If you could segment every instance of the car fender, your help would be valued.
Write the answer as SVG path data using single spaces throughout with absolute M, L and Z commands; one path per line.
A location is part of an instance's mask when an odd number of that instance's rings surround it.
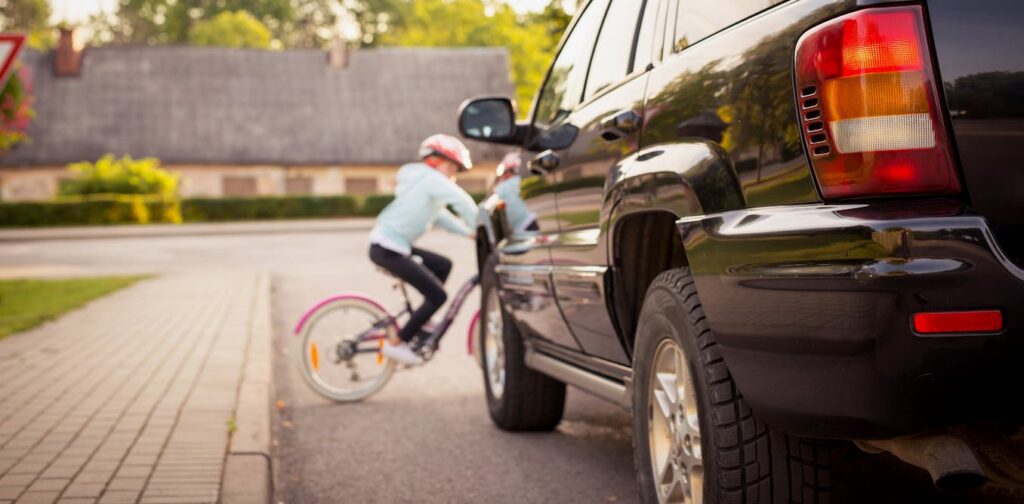
M 610 214 L 610 237 L 609 244 L 613 244 L 615 230 L 625 217 L 640 213 L 655 211 L 668 211 L 677 218 L 689 217 L 738 209 L 745 206 L 737 176 L 727 153 L 715 143 L 698 139 L 683 142 L 647 147 L 624 159 L 612 169 L 606 201 L 614 206 Z

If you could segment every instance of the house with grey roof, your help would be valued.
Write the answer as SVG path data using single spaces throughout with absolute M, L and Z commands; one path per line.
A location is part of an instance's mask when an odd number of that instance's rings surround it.
M 462 100 L 479 95 L 513 95 L 507 51 L 499 48 L 398 48 L 271 51 L 204 47 L 97 47 L 74 52 L 70 43 L 50 52 L 25 51 L 21 61 L 30 70 L 35 96 L 36 115 L 27 132 L 31 140 L 0 157 L 0 195 L 5 201 L 52 198 L 68 163 L 97 159 L 107 153 L 159 158 L 165 168 L 182 174 L 182 197 L 293 194 L 386 193 L 393 190 L 396 167 L 415 158 L 419 141 L 434 132 L 456 133 L 456 111 Z M 491 146 L 469 143 L 477 167 L 458 181 L 468 190 L 483 190 L 491 181 L 495 164 L 503 152 Z

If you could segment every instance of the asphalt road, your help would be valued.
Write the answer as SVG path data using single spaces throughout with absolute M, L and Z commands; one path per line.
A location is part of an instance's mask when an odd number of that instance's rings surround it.
M 474 294 L 445 341 L 441 353 L 425 367 L 399 372 L 383 392 L 360 404 L 335 404 L 319 397 L 306 386 L 295 363 L 292 325 L 317 299 L 353 289 L 393 302 L 398 300 L 387 279 L 378 273 L 366 257 L 365 228 L 304 230 L 302 223 L 279 223 L 282 232 L 193 236 L 185 235 L 37 241 L 0 242 L 0 277 L 189 272 L 236 270 L 270 272 L 274 287 L 276 397 L 283 406 L 274 412 L 274 460 L 276 501 L 285 504 L 356 502 L 636 502 L 629 415 L 616 407 L 570 388 L 566 418 L 555 432 L 546 434 L 509 434 L 492 427 L 486 411 L 480 373 L 464 348 L 469 316 L 479 303 Z M 923 472 L 882 457 L 865 457 L 852 477 L 863 494 L 856 502 L 1018 502 L 1019 494 L 991 498 L 944 496 L 933 493 Z M 448 284 L 451 290 L 473 273 L 471 244 L 442 234 L 429 234 L 421 245 L 449 256 L 457 263 Z
M 551 434 L 508 434 L 493 427 L 487 414 L 480 371 L 465 349 L 468 320 L 479 304 L 475 292 L 445 340 L 441 352 L 426 367 L 399 371 L 383 392 L 360 404 L 336 404 L 323 399 L 308 388 L 295 365 L 291 327 L 306 309 L 322 297 L 354 289 L 395 303 L 399 300 L 386 277 L 377 272 L 366 257 L 366 230 L 301 232 L 301 224 L 280 224 L 299 227 L 286 233 L 207 236 L 183 236 L 32 241 L 0 243 L 0 277 L 51 276 L 239 270 L 270 272 L 273 278 L 276 349 L 275 362 L 276 398 L 284 402 L 274 417 L 275 499 L 286 504 L 352 502 L 636 502 L 628 415 L 618 407 L 571 389 L 564 422 Z M 420 245 L 450 256 L 456 264 L 448 283 L 451 291 L 474 273 L 471 243 L 439 233 L 426 236 Z

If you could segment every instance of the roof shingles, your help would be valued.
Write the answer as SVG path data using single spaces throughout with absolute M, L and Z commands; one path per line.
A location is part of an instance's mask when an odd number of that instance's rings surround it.
M 268 51 L 194 47 L 113 47 L 87 49 L 80 78 L 54 78 L 52 70 L 52 54 L 27 51 L 22 61 L 32 68 L 37 116 L 27 132 L 32 140 L 0 158 L 0 166 L 52 165 L 97 158 L 107 153 L 157 157 L 166 163 L 323 165 L 340 164 L 397 164 L 413 158 L 420 140 L 435 132 L 456 133 L 456 108 L 466 98 L 481 95 L 513 95 L 506 50 L 485 48 L 387 48 L 352 51 L 347 69 L 331 68 L 324 52 L 313 50 Z M 501 150 L 478 143 L 469 145 L 475 158 L 495 159 Z

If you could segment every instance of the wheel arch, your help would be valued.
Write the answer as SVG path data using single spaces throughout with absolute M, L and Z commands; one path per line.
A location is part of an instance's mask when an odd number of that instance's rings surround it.
M 609 311 L 613 316 L 622 341 L 631 356 L 640 309 L 648 287 L 659 274 L 667 270 L 690 265 L 677 223 L 679 219 L 737 209 L 745 206 L 739 182 L 727 153 L 713 142 L 693 140 L 674 144 L 659 145 L 646 148 L 627 158 L 616 168 L 608 199 L 615 203 L 609 219 L 608 252 L 611 275 L 612 298 L 609 302 Z

